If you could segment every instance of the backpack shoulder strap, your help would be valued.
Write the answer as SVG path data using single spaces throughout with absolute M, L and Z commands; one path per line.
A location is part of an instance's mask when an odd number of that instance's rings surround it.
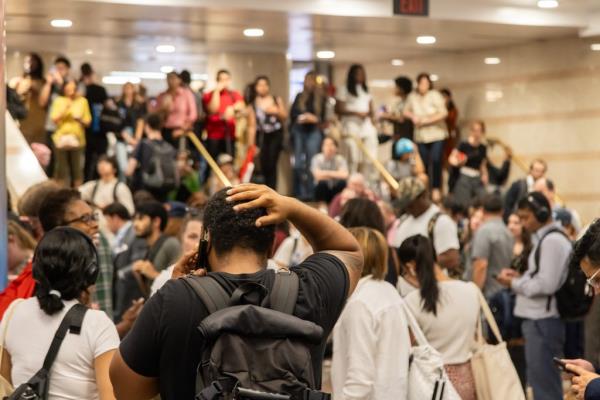
M 90 199 L 91 203 L 95 204 L 94 200 L 98 190 L 100 182 L 99 178 L 95 183 L 92 192 L 91 197 Z
M 183 278 L 184 282 L 190 286 L 206 307 L 209 313 L 212 314 L 217 311 L 229 307 L 230 296 L 220 284 L 213 278 L 209 276 L 199 277 L 191 275 Z
M 74 334 L 80 335 L 84 317 L 88 309 L 87 307 L 81 304 L 76 304 L 67 312 L 55 334 L 52 342 L 44 360 L 43 367 L 44 370 L 49 371 L 55 360 L 62 343 L 68 331 Z
M 291 315 L 293 314 L 297 300 L 299 288 L 299 279 L 297 274 L 290 270 L 281 269 L 275 273 L 275 280 L 269 297 L 270 303 L 270 309 Z
M 538 273 L 540 268 L 541 250 L 542 243 L 547 236 L 554 233 L 558 233 L 560 234 L 568 240 L 568 238 L 566 234 L 562 229 L 558 228 L 552 228 L 552 229 L 544 234 L 540 239 L 536 248 L 534 255 L 535 265 L 535 269 L 531 275 L 531 277 L 533 277 Z
M 112 198 L 113 196 L 113 202 L 117 202 L 117 193 L 118 187 L 121 182 L 119 181 L 117 181 L 113 188 L 113 193 Z

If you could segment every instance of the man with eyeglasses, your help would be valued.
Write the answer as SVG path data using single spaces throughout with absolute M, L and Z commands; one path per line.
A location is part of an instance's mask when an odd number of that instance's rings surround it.
M 586 276 L 588 285 L 592 287 L 596 295 L 600 294 L 600 219 L 596 219 L 589 227 L 586 232 L 575 244 L 572 262 L 574 264 L 578 264 Z M 571 389 L 577 400 L 596 400 L 600 399 L 600 375 L 598 374 L 600 367 L 600 361 L 597 356 L 592 350 L 591 355 L 586 348 L 586 358 L 593 354 L 595 357 L 591 358 L 587 361 L 582 359 L 572 360 L 562 360 L 567 363 L 566 368 L 568 372 L 572 373 L 572 385 Z M 598 338 L 597 333 L 593 339 L 597 342 Z M 599 343 L 594 343 L 596 348 Z M 591 313 L 595 310 L 592 308 Z

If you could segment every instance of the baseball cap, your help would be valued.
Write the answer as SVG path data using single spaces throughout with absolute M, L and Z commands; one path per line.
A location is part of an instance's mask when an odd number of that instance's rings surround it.
M 414 145 L 410 140 L 405 138 L 402 138 L 395 142 L 394 147 L 394 155 L 398 158 L 407 153 L 410 153 L 414 151 Z
M 217 164 L 220 166 L 227 164 L 233 163 L 233 157 L 230 155 L 226 153 L 223 153 L 219 155 L 217 159 Z
M 422 194 L 426 191 L 426 186 L 421 180 L 414 177 L 409 177 L 402 179 L 399 183 L 399 187 L 396 193 L 397 194 L 396 198 L 393 202 L 393 206 L 397 211 L 402 212 L 415 200 Z

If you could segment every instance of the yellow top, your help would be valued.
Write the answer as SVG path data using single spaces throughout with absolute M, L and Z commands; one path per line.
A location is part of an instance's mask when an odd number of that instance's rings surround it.
M 91 115 L 87 99 L 83 96 L 79 96 L 74 99 L 62 96 L 58 96 L 52 103 L 50 114 L 52 121 L 59 119 L 55 133 L 51 136 L 56 146 L 62 136 L 73 135 L 77 138 L 80 147 L 84 147 L 86 142 L 85 135 L 85 126 L 89 125 L 91 121 Z

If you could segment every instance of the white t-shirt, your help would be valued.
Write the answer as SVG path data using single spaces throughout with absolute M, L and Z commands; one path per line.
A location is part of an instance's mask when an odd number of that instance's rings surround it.
M 80 186 L 79 190 L 82 196 L 82 199 L 96 205 L 100 208 L 103 208 L 115 202 L 121 203 L 133 217 L 135 210 L 131 191 L 125 183 L 119 182 L 116 178 L 108 183 L 101 180 L 96 180 L 87 182 Z M 98 185 L 95 195 L 94 190 L 97 183 Z M 115 190 L 115 184 L 116 188 L 116 193 Z
M 404 240 L 415 235 L 420 235 L 428 237 L 428 225 L 430 221 L 436 213 L 440 212 L 440 208 L 436 205 L 432 204 L 428 210 L 416 218 L 410 215 L 400 224 L 393 236 L 391 243 L 391 247 L 400 247 Z M 446 214 L 441 214 L 438 218 L 434 227 L 433 235 L 434 239 L 434 246 L 437 255 L 441 254 L 451 249 L 460 249 L 458 237 L 458 232 L 456 223 Z
M 392 285 L 385 281 L 375 280 L 368 276 L 360 280 L 355 291 L 349 299 L 333 331 L 332 386 L 334 399 L 392 400 L 407 399 L 408 371 L 410 352 L 410 341 L 406 316 L 402 299 Z
M 99 398 L 96 380 L 94 362 L 96 358 L 109 351 L 117 349 L 119 345 L 119 338 L 115 325 L 103 311 L 89 309 L 86 313 L 80 335 L 67 333 L 52 367 L 50 375 L 49 400 L 94 400 Z M 44 313 L 39 306 L 37 298 L 33 297 L 16 304 L 12 318 L 8 324 L 5 347 L 11 357 L 12 365 L 12 381 L 15 387 L 28 381 L 41 367 L 55 333 L 68 310 L 77 303 L 77 300 L 65 301 L 63 310 L 51 316 Z M 6 322 L 5 317 L 0 324 L 1 333 Z M 10 314 L 8 309 L 4 317 Z
M 478 288 L 473 284 L 460 281 L 444 281 L 438 282 L 439 292 L 439 299 L 437 304 L 436 315 L 430 312 L 424 311 L 422 307 L 422 299 L 419 291 L 413 291 L 405 297 L 405 301 L 418 323 L 430 345 L 440 352 L 446 365 L 459 364 L 466 362 L 471 359 L 475 337 L 475 333 L 480 311 Z
M 341 87 L 337 98 L 345 103 L 346 109 L 347 111 L 356 112 L 370 112 L 370 105 L 372 98 L 371 94 L 365 91 L 361 85 L 357 85 L 356 92 L 357 92 L 357 96 L 350 94 L 345 86 Z
M 293 233 L 290 237 L 285 238 L 275 253 L 273 259 L 280 267 L 282 266 L 287 268 L 298 265 L 302 262 L 309 256 L 313 254 L 313 250 L 309 243 L 298 234 L 300 233 Z

